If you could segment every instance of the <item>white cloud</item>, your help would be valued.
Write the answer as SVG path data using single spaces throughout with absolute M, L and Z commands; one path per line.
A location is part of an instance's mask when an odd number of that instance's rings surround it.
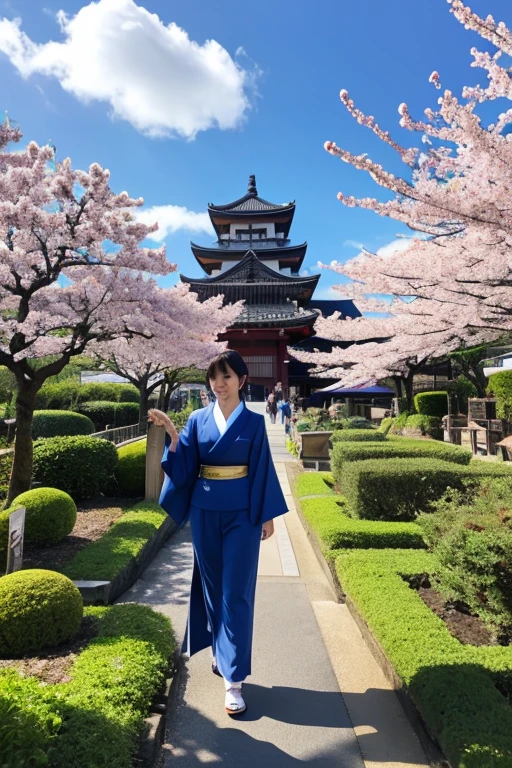
M 362 245 L 364 244 L 357 241 L 348 239 L 350 240 L 344 240 L 343 245 L 345 247 L 350 247 L 355 248 L 359 250 L 362 250 L 364 246 Z
M 154 206 L 145 210 L 136 210 L 135 215 L 137 220 L 147 225 L 151 225 L 158 221 L 159 226 L 158 230 L 150 236 L 150 239 L 157 242 L 161 242 L 169 236 L 181 229 L 193 232 L 204 232 L 212 235 L 214 231 L 208 213 L 204 212 L 199 213 L 189 210 L 185 207 L 173 205 L 163 205 L 161 206 Z
M 63 11 L 58 12 L 57 19 L 64 37 L 63 42 L 34 43 L 21 29 L 21 19 L 10 20 L 5 18 L 0 21 L 0 50 L 7 55 L 22 77 L 27 78 L 36 73 L 56 77 L 64 89 L 83 102 L 102 101 L 110 105 L 113 116 L 130 122 L 136 130 L 153 137 L 179 135 L 192 140 L 198 132 L 211 128 L 230 129 L 241 125 L 250 106 L 248 92 L 254 85 L 256 74 L 240 67 L 216 40 L 208 40 L 202 45 L 190 39 L 186 31 L 173 23 L 165 25 L 157 15 L 151 13 L 131 0 L 99 0 L 83 7 L 71 18 Z
M 403 252 L 410 248 L 412 244 L 411 240 L 407 238 L 398 238 L 382 247 L 377 250 L 377 255 L 385 258 L 393 256 L 397 252 Z
M 311 306 L 314 306 L 315 299 L 326 300 L 340 300 L 344 298 L 342 293 L 338 290 L 337 290 L 332 286 L 327 287 L 321 287 L 317 288 L 311 301 Z

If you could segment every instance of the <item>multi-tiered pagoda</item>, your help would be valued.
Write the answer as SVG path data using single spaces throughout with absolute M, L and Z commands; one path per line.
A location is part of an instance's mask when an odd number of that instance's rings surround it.
M 192 252 L 206 274 L 203 278 L 189 278 L 181 275 L 181 279 L 203 300 L 222 293 L 226 304 L 244 299 L 245 306 L 235 325 L 219 338 L 241 353 L 248 364 L 251 382 L 263 388 L 271 389 L 277 382 L 281 382 L 286 392 L 290 386 L 288 348 L 313 335 L 313 325 L 324 304 L 332 305 L 334 302 L 312 301 L 313 294 L 321 275 L 301 276 L 299 272 L 307 250 L 307 243 L 292 245 L 288 237 L 295 210 L 295 202 L 280 204 L 271 203 L 259 197 L 254 176 L 250 176 L 246 196 L 226 205 L 208 205 L 208 212 L 218 239 L 212 247 L 204 247 L 191 243 Z M 335 309 L 351 316 L 359 315 L 352 302 L 338 301 Z M 330 314 L 335 310 L 329 305 Z

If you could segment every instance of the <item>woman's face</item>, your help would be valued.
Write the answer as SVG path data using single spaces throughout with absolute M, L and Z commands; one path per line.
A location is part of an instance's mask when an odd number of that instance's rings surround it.
M 214 378 L 209 379 L 211 389 L 219 401 L 228 401 L 231 399 L 239 399 L 239 390 L 245 382 L 246 377 L 239 378 L 230 366 L 226 364 L 226 374 L 218 369 Z

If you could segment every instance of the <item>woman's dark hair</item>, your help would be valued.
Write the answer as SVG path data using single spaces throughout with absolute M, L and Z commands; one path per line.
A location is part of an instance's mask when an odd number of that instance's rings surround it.
M 244 397 L 247 391 L 248 378 L 249 373 L 248 368 L 242 356 L 237 351 L 228 349 L 216 356 L 210 363 L 206 375 L 206 383 L 208 388 L 210 379 L 214 378 L 219 371 L 225 374 L 228 372 L 227 365 L 235 372 L 240 379 L 245 375 L 247 378 L 242 388 L 239 392 L 240 400 Z

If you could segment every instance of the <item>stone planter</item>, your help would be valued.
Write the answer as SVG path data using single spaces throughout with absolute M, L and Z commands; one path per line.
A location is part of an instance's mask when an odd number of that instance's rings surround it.
M 330 471 L 330 449 L 333 447 L 330 440 L 333 433 L 332 431 L 310 431 L 310 432 L 300 432 L 301 442 L 301 448 L 299 456 L 303 463 L 304 468 L 308 468 L 325 471 Z

